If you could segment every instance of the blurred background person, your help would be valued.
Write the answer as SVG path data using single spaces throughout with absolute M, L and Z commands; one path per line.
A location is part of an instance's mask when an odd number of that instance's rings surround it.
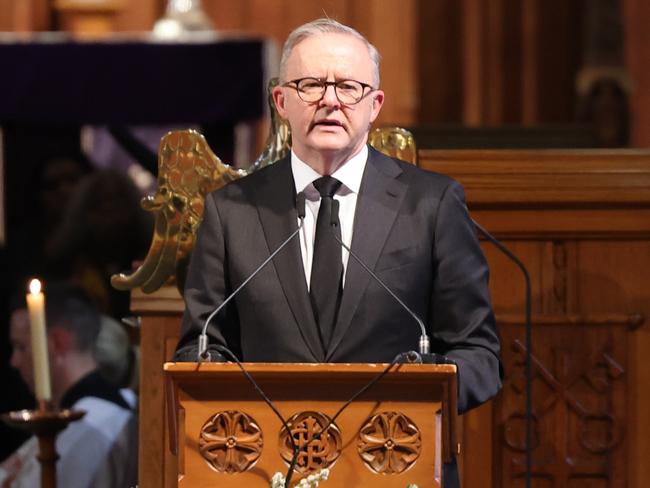
M 49 272 L 45 251 L 49 242 L 60 226 L 62 218 L 79 181 L 93 171 L 92 165 L 81 152 L 58 147 L 51 148 L 49 143 L 39 144 L 50 149 L 46 154 L 39 154 L 27 164 L 17 165 L 26 173 L 24 178 L 12 182 L 14 200 L 7 193 L 7 206 L 23 212 L 21 218 L 14 220 L 14 226 L 9 226 L 7 246 L 0 251 L 4 272 L 1 284 L 2 290 L 0 325 L 0 383 L 13 394 L 0 396 L 0 412 L 31 408 L 34 404 L 29 390 L 16 371 L 9 364 L 11 349 L 9 337 L 9 317 L 16 308 L 23 308 L 24 304 L 12 303 L 10 297 L 18 290 L 26 290 L 28 279 L 33 276 L 40 276 L 47 279 Z M 28 437 L 24 431 L 11 428 L 0 421 L 0 462 L 20 445 Z
M 46 290 L 46 308 L 47 338 L 52 385 L 52 403 L 59 408 L 86 411 L 85 417 L 72 423 L 57 437 L 56 448 L 60 458 L 56 465 L 58 486 L 70 488 L 129 487 L 137 483 L 137 423 L 132 395 L 125 395 L 101 374 L 95 355 L 96 346 L 101 327 L 101 315 L 79 288 L 66 284 L 50 284 Z M 37 487 L 40 479 L 40 466 L 37 459 L 38 448 L 36 438 L 31 438 L 0 466 L 0 487 Z M 13 348 L 11 364 L 18 372 L 33 391 L 33 366 L 28 313 L 22 307 L 12 314 L 10 331 Z
M 110 277 L 115 273 L 132 270 L 133 261 L 144 258 L 152 235 L 153 223 L 150 215 L 139 206 L 141 196 L 137 188 L 125 174 L 112 170 L 100 170 L 86 176 L 79 183 L 63 216 L 61 225 L 53 236 L 46 251 L 46 257 L 55 277 L 74 282 L 84 290 L 102 313 L 119 319 L 129 314 L 129 293 L 116 290 L 110 285 Z

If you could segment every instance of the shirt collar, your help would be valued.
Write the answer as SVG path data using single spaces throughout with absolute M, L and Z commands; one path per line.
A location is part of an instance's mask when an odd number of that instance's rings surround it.
M 96 397 L 113 403 L 125 409 L 131 409 L 117 388 L 111 385 L 101 374 L 97 369 L 82 378 L 68 389 L 64 394 L 60 402 L 60 408 L 72 408 L 75 403 L 85 397 Z
M 364 144 L 361 150 L 349 160 L 339 167 L 331 176 L 342 182 L 342 187 L 346 193 L 358 193 L 360 189 L 362 179 L 368 157 L 368 147 Z M 312 182 L 322 176 L 298 157 L 292 149 L 291 154 L 291 164 L 294 180 L 296 193 L 300 193 L 308 189 Z

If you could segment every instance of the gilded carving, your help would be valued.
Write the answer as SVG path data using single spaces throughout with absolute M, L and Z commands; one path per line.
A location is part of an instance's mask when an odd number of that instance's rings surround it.
M 319 412 L 307 411 L 295 415 L 288 420 L 289 432 L 283 427 L 280 432 L 279 441 L 279 447 L 282 458 L 289 464 L 294 456 L 291 441 L 292 437 L 296 446 L 300 451 L 297 458 L 296 471 L 300 474 L 312 473 L 331 466 L 340 455 L 342 443 L 340 429 L 332 422 L 329 417 Z
M 255 162 L 246 171 L 250 173 L 269 165 L 285 157 L 291 151 L 291 131 L 288 121 L 282 118 L 279 114 L 275 106 L 272 95 L 273 88 L 277 86 L 279 82 L 278 78 L 272 78 L 269 82 L 267 89 L 267 100 L 271 121 L 268 135 L 262 152 Z
M 222 411 L 211 417 L 201 429 L 199 443 L 199 452 L 212 468 L 219 472 L 232 473 L 243 472 L 251 468 L 261 455 L 263 444 L 262 431 L 254 420 L 246 414 L 238 411 Z
M 159 153 L 159 166 L 158 189 L 156 193 L 143 199 L 141 206 L 155 215 L 154 235 L 147 255 L 142 265 L 132 274 L 128 276 L 123 274 L 115 275 L 110 279 L 112 284 L 116 289 L 126 290 L 139 287 L 146 293 L 154 292 L 175 276 L 178 288 L 183 290 L 185 270 L 194 244 L 197 229 L 202 219 L 205 195 L 229 182 L 245 175 L 244 171 L 235 169 L 225 164 L 212 152 L 203 136 L 197 132 L 192 130 L 170 132 L 162 138 Z
M 382 412 L 368 419 L 366 423 L 360 429 L 358 439 L 358 452 L 367 467 L 377 474 L 395 474 L 402 473 L 415 463 L 421 452 L 421 434 L 417 426 L 406 416 L 398 412 Z
M 413 136 L 408 130 L 397 127 L 386 127 L 384 128 L 376 128 L 370 132 L 368 141 L 374 148 L 383 153 L 410 163 L 417 166 L 418 158 L 417 147 Z

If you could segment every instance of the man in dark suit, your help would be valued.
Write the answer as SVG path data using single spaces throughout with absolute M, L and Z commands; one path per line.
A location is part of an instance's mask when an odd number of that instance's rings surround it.
M 272 95 L 280 115 L 288 120 L 292 131 L 292 155 L 206 197 L 203 220 L 187 277 L 185 291 L 186 309 L 177 358 L 196 360 L 197 337 L 207 317 L 299 226 L 296 195 L 303 193 L 307 199 L 304 223 L 299 234 L 211 321 L 208 331 L 210 342 L 228 346 L 242 361 L 295 362 L 390 362 L 398 353 L 417 348 L 420 330 L 413 318 L 332 238 L 334 231 L 424 321 L 432 341 L 432 351 L 448 357 L 458 365 L 460 412 L 487 401 L 502 385 L 499 346 L 488 290 L 488 270 L 465 205 L 462 187 L 452 179 L 420 169 L 377 152 L 367 145 L 368 132 L 383 104 L 384 94 L 379 88 L 379 56 L 375 48 L 357 32 L 328 18 L 302 26 L 292 33 L 284 47 L 280 71 L 281 82 Z M 336 199 L 341 210 L 333 217 Z

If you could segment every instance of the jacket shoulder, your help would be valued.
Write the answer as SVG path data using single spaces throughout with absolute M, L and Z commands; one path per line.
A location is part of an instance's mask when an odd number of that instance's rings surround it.
M 388 156 L 371 147 L 370 150 L 371 160 L 379 170 L 404 181 L 408 181 L 410 185 L 417 187 L 422 187 L 443 189 L 453 184 L 460 185 L 456 180 L 449 176 L 441 173 L 420 168 L 408 162 Z
M 248 195 L 250 197 L 254 196 L 261 187 L 270 183 L 284 180 L 291 177 L 291 170 L 289 158 L 284 158 L 270 165 L 256 171 L 246 176 L 231 182 L 212 192 L 208 196 L 217 200 L 226 200 Z

